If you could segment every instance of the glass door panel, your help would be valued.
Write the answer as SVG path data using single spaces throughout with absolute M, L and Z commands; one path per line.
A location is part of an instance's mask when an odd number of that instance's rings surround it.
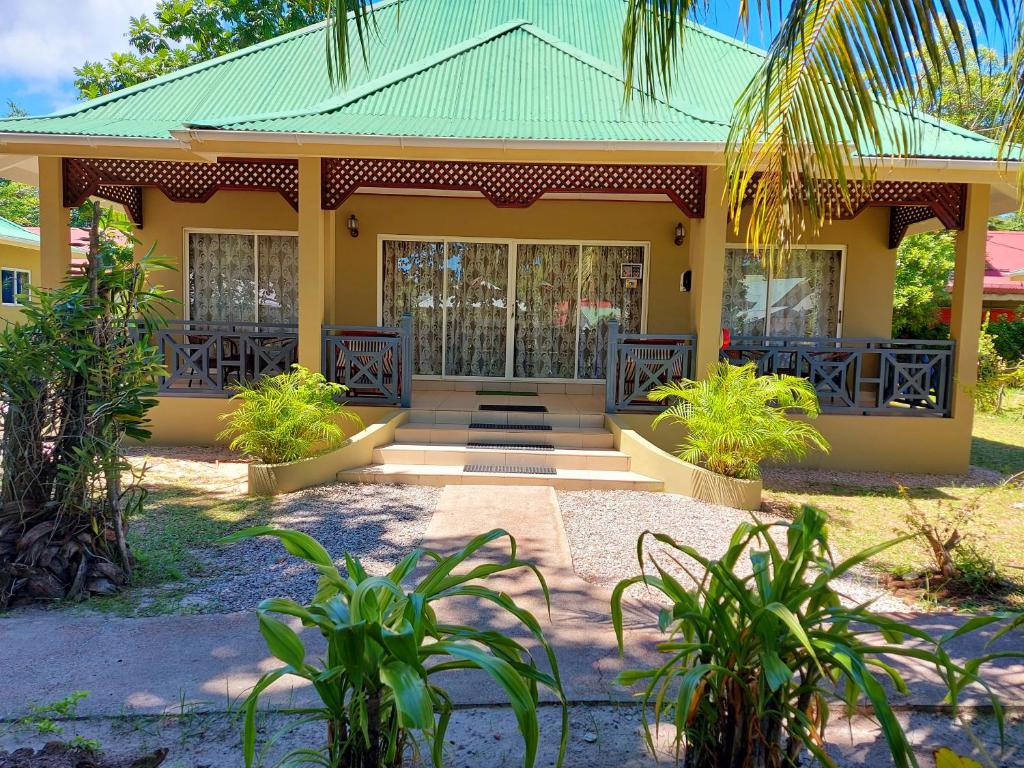
M 517 248 L 514 323 L 514 376 L 528 378 L 573 378 L 575 374 L 576 330 L 578 306 L 579 245 L 521 244 Z
M 644 262 L 644 249 L 640 246 L 604 246 L 586 245 L 582 247 L 580 303 L 578 366 L 577 377 L 581 379 L 600 379 L 605 377 L 608 341 L 608 325 L 611 320 L 618 320 L 621 332 L 639 333 L 641 329 L 642 313 L 642 282 L 636 288 L 627 288 L 621 274 L 621 264 Z
M 384 326 L 397 326 L 406 311 L 412 314 L 412 337 L 414 372 L 421 375 L 437 375 L 442 373 L 443 313 L 445 268 L 443 243 L 427 241 L 397 241 L 387 240 L 382 243 L 383 320 Z
M 793 251 L 783 263 L 772 273 L 770 283 L 770 336 L 835 337 L 838 332 L 838 321 L 841 268 L 841 251 L 807 249 Z
M 751 252 L 744 249 L 731 248 L 726 250 L 722 314 L 722 327 L 729 330 L 734 336 L 765 336 L 765 319 L 768 300 L 768 282 L 762 261 Z
M 448 242 L 447 247 L 447 297 L 445 306 L 447 313 L 445 374 L 451 376 L 471 376 L 504 377 L 506 372 L 506 347 L 508 316 L 508 270 L 509 246 L 504 243 L 476 243 Z

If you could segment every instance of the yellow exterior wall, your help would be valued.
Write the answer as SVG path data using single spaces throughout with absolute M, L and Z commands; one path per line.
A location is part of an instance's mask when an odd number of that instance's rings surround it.
M 30 271 L 30 283 L 37 286 L 40 273 L 40 255 L 37 247 L 26 247 L 0 242 L 0 267 L 23 269 Z M 22 311 L 18 306 L 0 305 L 0 326 L 8 322 L 19 322 L 22 317 Z

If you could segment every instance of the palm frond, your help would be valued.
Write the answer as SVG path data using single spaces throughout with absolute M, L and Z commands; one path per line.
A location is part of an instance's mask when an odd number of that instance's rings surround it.
M 368 64 L 367 42 L 370 35 L 377 33 L 377 21 L 374 11 L 375 0 L 328 0 L 327 15 L 329 32 L 326 36 L 328 76 L 334 87 L 345 87 L 350 74 L 351 60 L 351 33 L 354 31 L 364 65 Z

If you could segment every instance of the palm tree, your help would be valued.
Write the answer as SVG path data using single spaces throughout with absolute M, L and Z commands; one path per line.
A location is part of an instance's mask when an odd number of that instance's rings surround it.
M 943 68 L 953 60 L 966 70 L 982 56 L 983 41 L 1001 53 L 1009 68 L 997 134 L 1001 157 L 1011 156 L 1024 141 L 1024 17 L 1019 0 L 794 0 L 782 17 L 776 0 L 744 0 L 739 3 L 738 24 L 745 30 L 753 17 L 780 21 L 764 63 L 737 103 L 726 153 L 727 203 L 737 227 L 748 188 L 757 176 L 746 240 L 755 251 L 772 256 L 817 233 L 835 214 L 825 184 L 806 184 L 806 179 L 837 180 L 844 196 L 849 180 L 870 184 L 875 177 L 881 146 L 889 156 L 911 156 L 918 138 L 900 126 L 897 105 L 923 86 L 933 89 Z M 628 0 L 623 35 L 623 63 L 626 83 L 640 86 L 641 93 L 654 94 L 670 89 L 685 45 L 686 21 L 709 9 L 709 0 Z M 366 36 L 374 29 L 373 0 L 329 0 L 329 16 L 333 21 L 328 50 L 332 77 L 343 83 L 349 70 L 350 43 L 347 24 L 337 22 L 349 13 L 364 57 Z M 1019 180 L 1024 193 L 1024 171 Z

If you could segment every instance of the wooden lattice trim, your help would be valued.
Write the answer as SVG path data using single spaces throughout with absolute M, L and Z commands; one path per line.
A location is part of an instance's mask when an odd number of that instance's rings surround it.
M 689 218 L 702 218 L 705 210 L 706 167 L 702 166 L 675 165 L 466 162 L 359 158 L 329 158 L 323 160 L 323 209 L 336 210 L 348 197 L 361 188 L 421 189 L 467 191 L 479 192 L 497 207 L 528 207 L 546 193 L 659 194 L 667 195 Z
M 298 206 L 298 162 L 292 159 L 266 159 L 226 158 L 213 163 L 87 158 L 65 158 L 63 162 L 64 207 L 76 207 L 93 195 L 98 195 L 124 203 L 138 204 L 132 214 L 141 225 L 141 194 L 114 192 L 115 188 L 156 187 L 174 202 L 204 203 L 220 190 L 277 191 L 297 210 Z
M 140 229 L 143 225 L 143 210 L 142 189 L 138 186 L 117 186 L 99 185 L 94 193 L 97 197 L 121 204 L 132 220 Z
M 849 202 L 844 200 L 839 182 L 819 182 L 818 193 L 821 204 L 832 219 L 841 220 L 853 219 L 868 207 L 890 206 L 889 247 L 894 248 L 898 246 L 910 225 L 936 216 L 946 229 L 962 230 L 964 226 L 967 188 L 965 184 L 955 183 L 887 180 L 866 184 L 862 182 L 851 182 L 848 186 Z M 751 202 L 756 191 L 757 179 L 747 187 L 744 204 Z

